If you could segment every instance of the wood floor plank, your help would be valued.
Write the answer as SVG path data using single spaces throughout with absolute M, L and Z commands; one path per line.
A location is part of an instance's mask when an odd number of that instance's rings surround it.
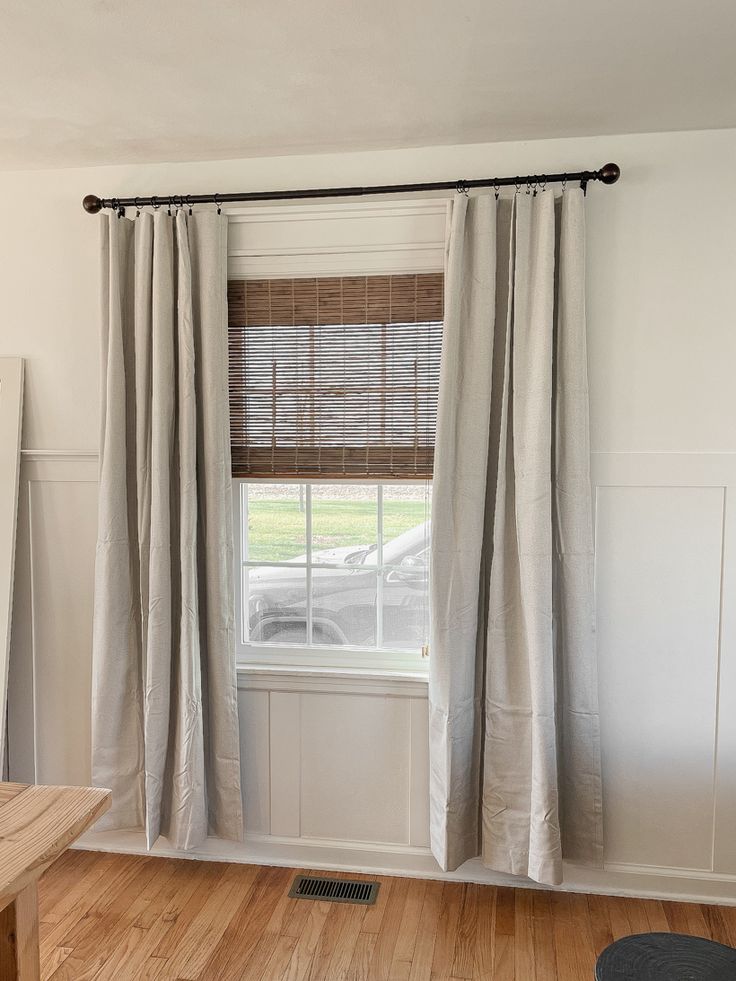
M 700 906 L 700 911 L 707 926 L 710 937 L 714 941 L 728 946 L 731 945 L 731 936 L 725 919 L 719 907 L 705 904 Z
M 412 959 L 412 966 L 409 977 L 411 981 L 427 981 L 431 976 L 438 922 L 440 914 L 443 883 L 435 881 L 431 881 L 427 883 Z
M 495 941 L 494 952 L 493 981 L 517 981 L 515 973 L 515 968 L 514 937 L 506 934 L 497 934 Z
M 628 899 L 623 901 L 626 905 L 628 919 L 631 933 L 636 934 L 649 932 L 649 921 L 646 908 L 642 901 L 637 899 Z
M 365 907 L 346 904 L 342 904 L 347 912 L 344 923 L 327 968 L 326 978 L 330 981 L 344 981 L 347 977 L 353 957 L 361 932 L 362 921 L 365 915 Z
M 535 957 L 532 913 L 533 901 L 532 890 L 521 889 L 516 891 L 515 898 L 514 921 L 514 969 L 516 978 L 527 978 L 531 981 L 536 981 Z
M 377 941 L 377 934 L 361 930 L 356 943 L 352 959 L 345 977 L 345 981 L 374 981 L 370 970 L 370 966 Z
M 297 941 L 286 972 L 284 976 L 285 981 L 303 981 L 308 977 L 321 935 L 330 912 L 331 904 L 325 902 L 309 901 L 304 903 L 308 908 L 308 918 Z
M 531 890 L 532 902 L 532 928 L 533 934 L 534 968 L 537 981 L 557 981 L 557 967 L 550 893 L 540 890 Z
M 345 904 L 330 904 L 331 908 L 327 920 L 318 940 L 307 977 L 311 981 L 323 981 L 328 976 L 328 972 L 335 948 L 340 943 L 343 932 L 348 928 L 350 907 Z
M 605 902 L 608 912 L 611 929 L 614 940 L 629 935 L 633 932 L 629 921 L 627 901 L 620 897 L 609 896 L 605 898 Z
M 365 911 L 361 932 L 379 934 L 387 906 L 390 899 L 392 888 L 399 880 L 386 877 L 357 877 L 369 881 L 379 881 L 378 895 L 375 903 Z
M 382 923 L 382 927 L 377 936 L 377 942 L 373 951 L 371 970 L 374 981 L 389 981 L 392 964 L 399 934 L 401 929 L 411 880 L 404 878 L 393 880 Z
M 476 942 L 474 953 L 473 981 L 492 981 L 494 973 L 495 950 L 496 942 L 495 927 L 497 896 L 497 888 L 488 886 L 479 886 L 478 898 Z
M 589 895 L 587 899 L 588 911 L 591 924 L 591 929 L 595 951 L 598 957 L 606 947 L 613 943 L 613 937 L 606 899 L 607 898 L 599 895 Z
M 456 882 L 445 882 L 442 888 L 440 903 L 440 910 L 435 935 L 431 974 L 431 978 L 449 978 L 452 971 L 459 921 L 464 898 L 464 884 Z
M 397 964 L 412 963 L 424 900 L 428 884 L 428 880 L 410 880 L 409 888 L 402 918 L 402 927 L 398 936 L 394 952 L 394 960 Z M 393 972 L 400 974 L 402 969 L 397 967 Z
M 673 930 L 709 937 L 736 946 L 736 907 L 632 899 L 381 876 L 381 901 L 373 907 L 289 899 L 287 893 L 295 870 L 159 858 L 74 852 L 52 867 L 40 883 L 42 974 L 43 981 L 591 981 L 596 956 L 617 937 L 631 932 Z
M 453 955 L 451 972 L 454 979 L 466 979 L 472 981 L 474 965 L 474 952 L 477 941 L 479 896 L 482 887 L 474 883 L 467 883 L 464 888 L 462 902 Z
M 663 904 L 658 900 L 647 899 L 641 901 L 642 905 L 646 912 L 647 918 L 648 928 L 650 932 L 670 932 L 670 928 L 663 908 Z
M 570 981 L 590 981 L 592 971 L 586 970 L 580 959 L 579 944 L 576 932 L 579 926 L 573 919 L 572 905 L 570 893 L 552 893 L 551 901 L 554 929 L 555 952 L 558 974 Z

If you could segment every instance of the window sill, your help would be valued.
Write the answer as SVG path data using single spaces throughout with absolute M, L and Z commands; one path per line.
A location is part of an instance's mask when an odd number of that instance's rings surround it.
M 392 695 L 427 699 L 428 674 L 426 670 L 348 668 L 264 664 L 238 662 L 237 667 L 238 689 L 245 690 L 320 693 Z

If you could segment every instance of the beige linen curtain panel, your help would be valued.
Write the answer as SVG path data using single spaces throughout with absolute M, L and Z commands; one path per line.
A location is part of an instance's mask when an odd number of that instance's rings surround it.
M 593 548 L 590 481 L 584 278 L 584 196 L 577 188 L 555 199 L 551 190 L 505 198 L 456 196 L 447 255 L 445 328 L 442 357 L 433 497 L 430 674 L 431 847 L 442 869 L 453 869 L 476 855 L 490 868 L 554 885 L 562 881 L 562 858 L 600 866 L 602 858 L 602 807 L 593 602 Z
M 162 833 L 176 849 L 194 849 L 209 835 L 239 840 L 242 829 L 232 578 L 233 557 L 226 330 L 226 218 L 212 213 L 170 216 L 162 211 L 135 218 L 104 217 L 102 238 L 103 308 L 99 517 L 94 608 L 92 723 L 93 780 L 113 790 L 113 809 L 101 827 L 145 828 L 149 848 Z

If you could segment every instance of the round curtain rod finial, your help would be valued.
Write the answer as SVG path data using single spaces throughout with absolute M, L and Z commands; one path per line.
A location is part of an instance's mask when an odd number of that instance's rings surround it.
M 621 173 L 619 165 L 612 163 L 607 163 L 599 170 L 599 180 L 606 185 L 610 185 L 617 182 Z
M 101 211 L 103 206 L 102 201 L 98 196 L 91 194 L 84 196 L 82 204 L 85 211 L 90 214 L 95 214 Z

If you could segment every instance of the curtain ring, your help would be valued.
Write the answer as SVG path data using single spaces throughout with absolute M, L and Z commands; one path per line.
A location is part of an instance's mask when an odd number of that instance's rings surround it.
M 221 213 L 221 204 L 219 200 L 219 193 L 218 195 L 217 193 L 213 195 L 214 204 L 215 202 L 217 209 L 217 214 L 220 215 Z
M 496 202 L 497 201 L 499 200 L 500 190 L 500 186 L 497 180 L 495 182 L 494 180 L 495 198 Z
M 150 198 L 152 208 L 156 211 L 161 207 L 157 196 L 151 196 L 151 200 Z
M 186 197 L 186 202 L 188 206 L 188 213 L 190 217 L 193 214 L 192 209 L 191 196 L 189 193 Z
M 564 195 L 567 183 L 567 173 L 563 174 L 563 178 L 561 183 L 562 185 L 562 191 Z
M 515 193 L 519 195 L 521 188 L 521 182 L 517 177 L 515 180 Z
M 171 210 L 172 202 L 172 198 L 170 195 L 168 198 L 168 205 L 167 212 L 169 217 L 173 216 L 172 215 Z
M 138 196 L 136 196 L 134 200 L 135 205 L 136 209 L 136 218 L 140 217 L 141 213 L 141 206 L 140 201 Z
M 540 185 L 542 193 L 546 190 L 547 180 L 547 179 L 546 175 L 542 175 L 540 181 Z
M 530 179 L 527 179 L 526 182 L 526 192 L 525 190 L 526 195 L 530 195 L 531 191 Z
M 465 194 L 466 198 L 468 195 L 468 186 L 465 180 L 461 179 L 457 181 L 456 190 L 458 194 Z

